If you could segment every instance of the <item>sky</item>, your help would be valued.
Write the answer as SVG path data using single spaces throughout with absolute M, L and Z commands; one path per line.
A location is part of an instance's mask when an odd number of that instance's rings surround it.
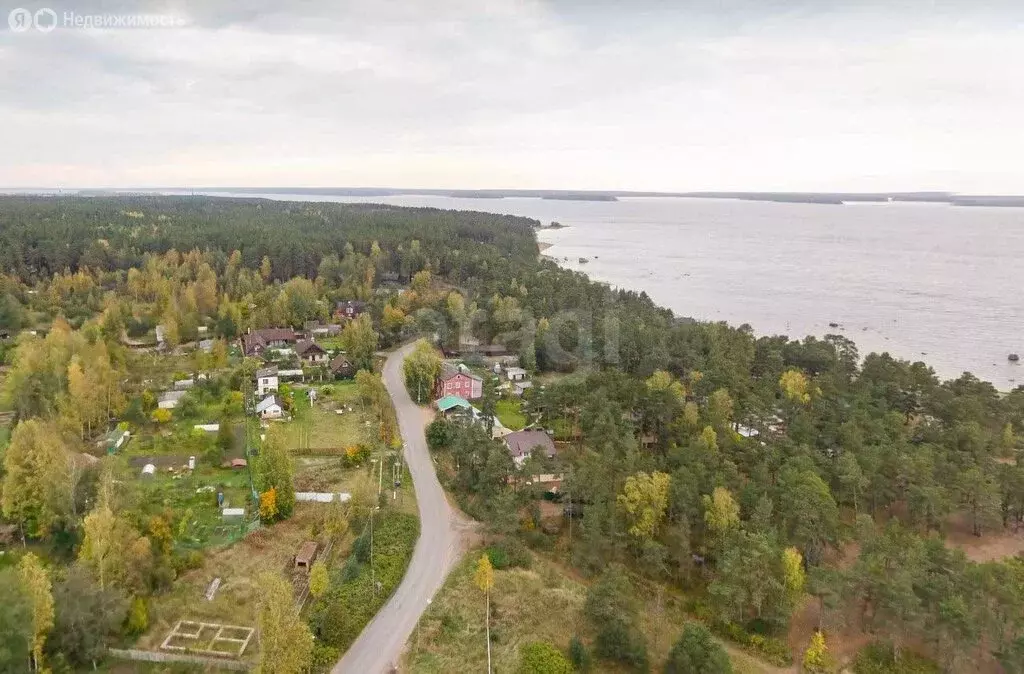
M 185 0 L 166 2 L 8 0 L 0 9 L 0 187 L 163 187 L 246 186 L 803 191 L 941 190 L 987 194 L 1024 194 L 1024 2 L 993 0 L 671 0 L 331 0 Z M 15 8 L 55 10 L 55 30 L 14 31 L 2 18 Z M 108 19 L 141 14 L 162 16 L 167 28 L 87 28 L 73 18 L 100 15 Z

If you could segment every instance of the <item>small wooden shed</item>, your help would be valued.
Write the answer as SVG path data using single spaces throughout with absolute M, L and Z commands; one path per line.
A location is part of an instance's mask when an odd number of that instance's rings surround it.
M 315 559 L 318 548 L 317 542 L 307 541 L 300 548 L 294 559 L 294 568 L 297 570 L 302 570 L 308 573 L 310 571 L 312 564 Z

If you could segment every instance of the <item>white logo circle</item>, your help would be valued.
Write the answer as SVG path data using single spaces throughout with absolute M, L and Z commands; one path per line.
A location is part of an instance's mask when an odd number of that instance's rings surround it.
M 29 30 L 32 26 L 32 14 L 29 10 L 22 8 L 14 8 L 9 14 L 8 21 L 10 29 L 15 32 L 24 32 Z
M 42 8 L 35 13 L 34 18 L 34 22 L 36 29 L 43 33 L 47 33 L 55 29 L 57 24 L 57 14 L 52 8 Z

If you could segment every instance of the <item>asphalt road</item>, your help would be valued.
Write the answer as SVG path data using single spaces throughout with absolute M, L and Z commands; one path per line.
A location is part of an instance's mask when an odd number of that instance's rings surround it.
M 425 414 L 411 399 L 405 388 L 401 365 L 413 346 L 409 345 L 388 356 L 383 371 L 383 379 L 393 401 L 405 447 L 404 454 L 414 482 L 421 525 L 421 531 L 410 564 L 402 581 L 392 597 L 367 626 L 333 669 L 331 673 L 362 674 L 377 674 L 390 671 L 397 665 L 402 649 L 429 603 L 461 556 L 461 531 L 465 526 L 462 517 L 450 507 L 438 480 L 426 443 L 424 432 Z

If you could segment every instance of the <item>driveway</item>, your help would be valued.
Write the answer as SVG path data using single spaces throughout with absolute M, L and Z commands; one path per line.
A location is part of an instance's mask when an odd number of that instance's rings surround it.
M 375 674 L 392 671 L 397 664 L 405 644 L 426 608 L 462 554 L 462 533 L 467 527 L 465 520 L 449 506 L 436 474 L 425 440 L 424 427 L 426 416 L 412 401 L 405 388 L 401 365 L 414 346 L 408 345 L 388 356 L 383 371 L 384 382 L 393 402 L 405 447 L 404 455 L 414 483 L 419 512 L 421 531 L 410 564 L 402 581 L 392 597 L 367 626 L 333 669 L 332 673 Z

